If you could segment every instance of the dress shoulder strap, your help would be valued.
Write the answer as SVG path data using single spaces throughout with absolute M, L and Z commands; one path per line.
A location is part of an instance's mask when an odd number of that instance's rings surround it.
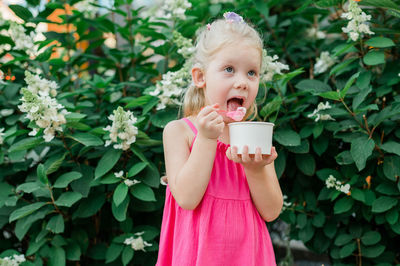
M 186 122 L 192 130 L 196 136 L 197 133 L 197 130 L 193 123 L 188 119 L 186 118 L 182 118 L 182 120 Z

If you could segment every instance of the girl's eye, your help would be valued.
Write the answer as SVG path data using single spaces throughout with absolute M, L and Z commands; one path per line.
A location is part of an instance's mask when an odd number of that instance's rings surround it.
M 226 72 L 231 73 L 233 72 L 233 68 L 231 67 L 226 67 L 225 70 Z
M 256 76 L 256 72 L 252 70 L 248 72 L 248 75 L 252 77 Z

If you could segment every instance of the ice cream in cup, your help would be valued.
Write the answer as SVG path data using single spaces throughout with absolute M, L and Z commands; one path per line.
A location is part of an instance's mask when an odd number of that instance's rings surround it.
M 259 147 L 261 148 L 261 153 L 268 155 L 271 153 L 273 130 L 274 124 L 267 122 L 247 122 L 234 122 L 228 124 L 229 128 L 230 142 L 231 147 L 236 146 L 238 149 L 238 154 L 243 154 L 243 148 L 246 144 L 248 147 L 248 154 L 255 154 L 256 148 Z

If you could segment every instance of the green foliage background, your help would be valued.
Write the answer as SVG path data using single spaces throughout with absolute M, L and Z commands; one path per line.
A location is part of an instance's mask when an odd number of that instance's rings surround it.
M 23 265 L 71 265 L 78 261 L 82 265 L 155 265 L 165 189 L 159 181 L 164 172 L 161 138 L 163 125 L 177 117 L 177 106 L 157 111 L 158 98 L 147 94 L 165 72 L 178 70 L 185 63 L 173 41 L 173 29 L 188 38 L 194 38 L 196 29 L 227 11 L 235 11 L 254 24 L 262 34 L 268 51 L 277 55 L 290 66 L 290 71 L 260 86 L 258 119 L 276 123 L 274 141 L 279 155 L 276 166 L 282 189 L 291 204 L 279 217 L 290 225 L 290 238 L 299 239 L 314 252 L 328 254 L 334 265 L 400 265 L 400 252 L 397 244 L 400 240 L 399 200 L 400 196 L 400 75 L 399 49 L 400 27 L 399 0 L 364 0 L 358 3 L 372 17 L 371 30 L 376 33 L 353 43 L 341 30 L 348 22 L 340 17 L 344 2 L 339 0 L 265 1 L 240 0 L 234 3 L 212 4 L 207 1 L 193 0 L 185 20 L 154 22 L 138 15 L 143 11 L 132 8 L 129 1 L 119 0 L 103 14 L 90 19 L 75 9 L 71 15 L 61 15 L 60 25 L 74 25 L 65 33 L 47 32 L 42 45 L 59 40 L 37 58 L 31 59 L 23 50 L 11 50 L 12 60 L 0 65 L 2 72 L 15 74 L 16 80 L 0 84 L 0 109 L 14 109 L 13 114 L 0 117 L 0 128 L 6 128 L 0 154 L 0 229 L 0 257 L 23 253 L 28 259 Z M 51 142 L 45 143 L 40 133 L 37 137 L 28 137 L 31 125 L 17 107 L 20 103 L 20 89 L 25 86 L 24 73 L 28 66 L 41 69 L 45 78 L 56 81 L 60 87 L 57 99 L 71 114 L 67 115 L 67 123 Z M 119 105 L 133 112 L 138 119 L 139 136 L 128 151 L 113 150 L 112 146 L 105 147 L 106 132 L 102 129 L 111 123 L 107 118 Z M 78 1 L 50 1 L 36 17 L 26 8 L 15 5 L 10 7 L 25 22 L 24 27 L 29 31 L 33 29 L 27 22 L 47 22 L 47 16 L 57 9 L 65 9 L 64 4 L 73 4 Z M 337 56 L 337 62 L 326 73 L 315 75 L 313 71 L 316 59 L 323 50 Z M 145 251 L 135 251 L 123 241 L 138 232 L 144 232 L 142 238 L 153 245 Z M 336 120 L 315 120 L 308 117 L 320 102 L 327 102 L 333 107 L 320 112 L 329 115 Z M 350 193 L 346 194 L 326 186 L 325 182 L 331 174 L 341 183 L 351 185 Z M 307 37 L 305 31 L 316 24 L 330 36 L 321 40 Z M 104 45 L 104 33 L 118 34 L 122 44 L 113 49 Z M 114 173 L 121 170 L 141 183 L 128 188 Z M 80 39 L 89 41 L 89 47 L 83 52 L 78 52 L 75 32 Z M 45 148 L 49 150 L 37 163 L 26 157 L 32 151 L 41 154 Z M 148 61 L 152 54 L 144 52 L 149 48 L 162 57 L 156 62 Z M 0 43 L 14 44 L 11 38 L 0 34 Z M 166 41 L 162 46 L 152 45 L 157 39 Z M 50 58 L 57 45 L 60 56 Z M 66 54 L 73 54 L 66 62 L 61 58 Z M 115 70 L 115 75 L 107 76 L 106 70 Z M 123 21 L 117 24 L 113 18 L 118 15 Z M 9 29 L 6 22 L 0 29 Z M 39 4 L 32 0 L 29 5 Z

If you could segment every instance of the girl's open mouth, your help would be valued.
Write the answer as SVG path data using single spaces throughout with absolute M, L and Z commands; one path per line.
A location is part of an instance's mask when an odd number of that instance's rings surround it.
M 238 97 L 233 97 L 229 99 L 228 98 L 227 105 L 227 111 L 235 111 L 240 107 L 242 107 L 244 102 L 244 98 Z

